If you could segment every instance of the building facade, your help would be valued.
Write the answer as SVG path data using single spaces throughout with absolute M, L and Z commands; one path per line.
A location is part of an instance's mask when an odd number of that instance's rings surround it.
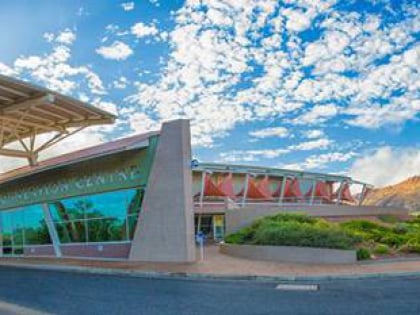
M 191 160 L 189 122 L 185 120 L 178 120 L 163 125 L 161 132 L 156 132 L 124 139 L 62 156 L 4 174 L 0 178 L 0 206 L 1 252 L 2 256 L 40 256 L 69 257 L 164 261 L 191 261 L 195 259 L 192 201 L 188 202 L 186 189 L 191 188 L 191 170 L 189 164 Z M 164 226 L 165 218 L 169 223 Z

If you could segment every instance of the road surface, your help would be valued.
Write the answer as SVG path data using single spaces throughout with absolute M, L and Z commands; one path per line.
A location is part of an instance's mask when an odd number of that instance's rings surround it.
M 0 267 L 0 314 L 70 314 L 74 315 L 93 314 L 218 314 L 226 315 L 271 314 L 420 314 L 420 278 L 406 278 L 330 281 L 317 282 L 320 286 L 318 291 L 281 291 L 275 289 L 278 283 L 270 282 L 197 280 L 165 279 L 147 279 L 130 277 L 97 275 L 65 272 L 45 271 Z

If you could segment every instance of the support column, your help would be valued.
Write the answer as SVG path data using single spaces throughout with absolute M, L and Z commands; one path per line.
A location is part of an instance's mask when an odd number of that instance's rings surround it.
M 283 203 L 285 192 L 285 190 L 288 178 L 287 176 L 283 176 L 283 179 L 281 184 L 281 188 L 279 196 L 278 204 L 281 205 Z
M 50 210 L 47 204 L 42 204 L 43 213 L 44 215 L 44 219 L 46 223 L 50 237 L 51 240 L 53 245 L 54 252 L 56 257 L 62 257 L 62 255 L 60 247 L 60 241 L 55 227 L 53 221 Z
M 188 120 L 181 119 L 172 121 L 163 124 L 159 137 L 144 197 L 142 210 L 139 216 L 129 255 L 129 261 L 182 262 L 190 262 L 195 261 L 194 217 L 192 189 L 191 152 L 190 128 Z
M 366 184 L 363 184 L 362 190 L 360 196 L 358 203 L 358 206 L 361 206 L 366 196 L 365 197 L 366 192 L 366 188 L 367 188 Z
M 312 190 L 311 194 L 310 205 L 313 205 L 316 191 L 316 187 L 317 181 L 315 178 L 312 182 Z
M 201 209 L 203 206 L 204 193 L 205 187 L 205 179 L 206 173 L 203 169 L 202 173 L 201 182 L 201 190 L 200 192 L 199 203 Z
M 246 199 L 248 191 L 249 178 L 249 174 L 247 173 L 245 177 L 244 189 L 243 194 L 242 203 L 242 207 L 244 207 L 246 202 Z
M 341 201 L 342 194 L 342 190 L 345 182 L 343 180 L 340 184 L 338 191 L 337 199 L 336 201 L 336 205 L 339 205 Z

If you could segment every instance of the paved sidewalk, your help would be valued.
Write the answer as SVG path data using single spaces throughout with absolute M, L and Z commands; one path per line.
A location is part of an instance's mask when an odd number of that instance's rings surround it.
M 180 263 L 157 263 L 114 261 L 105 261 L 70 259 L 64 258 L 60 259 L 50 258 L 0 258 L 0 266 L 10 266 L 39 267 L 43 269 L 68 270 L 98 272 L 106 270 L 105 274 L 114 271 L 119 274 L 144 275 L 157 275 L 176 276 L 238 278 L 242 277 L 253 278 L 298 279 L 345 278 L 402 275 L 420 275 L 420 260 L 398 261 L 376 261 L 362 262 L 350 265 L 311 265 L 271 262 L 250 260 L 228 256 L 218 252 L 217 246 L 207 246 L 205 250 L 205 260 L 190 264 Z

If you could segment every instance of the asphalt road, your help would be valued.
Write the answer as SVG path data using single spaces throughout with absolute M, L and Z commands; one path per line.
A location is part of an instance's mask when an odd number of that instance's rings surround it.
M 318 282 L 321 288 L 317 291 L 281 291 L 274 289 L 278 283 L 265 283 L 248 281 L 182 280 L 169 279 L 165 280 L 112 276 L 104 276 L 65 272 L 41 271 L 0 267 L 0 314 L 38 314 L 42 313 L 57 314 L 189 314 L 220 314 L 224 315 L 269 314 L 390 314 L 420 314 L 420 278 L 399 278 L 375 280 L 351 280 Z

